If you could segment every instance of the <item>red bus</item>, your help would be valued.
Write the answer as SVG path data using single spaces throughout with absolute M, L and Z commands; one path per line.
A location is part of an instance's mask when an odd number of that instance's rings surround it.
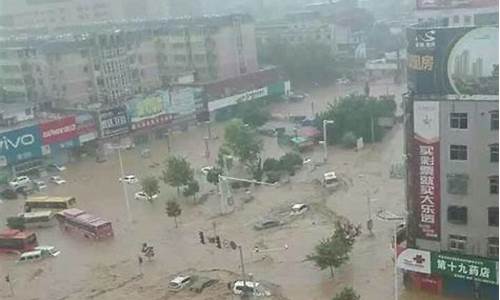
M 16 229 L 6 229 L 0 232 L 0 253 L 20 253 L 28 251 L 32 251 L 38 244 L 36 234 L 33 232 L 27 231 L 23 231 Z
M 112 227 L 111 222 L 102 218 L 89 214 L 82 210 L 75 208 L 70 208 L 57 213 L 56 218 L 58 221 L 61 228 L 65 231 L 69 232 L 73 232 L 81 234 L 87 238 L 100 239 L 109 237 L 113 236 L 113 231 Z

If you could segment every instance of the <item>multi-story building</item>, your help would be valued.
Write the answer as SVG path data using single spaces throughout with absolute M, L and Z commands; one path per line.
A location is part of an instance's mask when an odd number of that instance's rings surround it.
M 197 81 L 209 81 L 226 79 L 254 72 L 258 70 L 253 21 L 248 16 L 242 15 L 225 16 L 195 19 L 179 19 L 160 21 L 127 22 L 96 26 L 89 25 L 82 28 L 76 33 L 72 33 L 35 37 L 11 38 L 0 41 L 0 84 L 8 101 L 31 101 L 39 104 L 48 102 L 58 106 L 69 105 L 75 107 L 96 102 L 111 104 L 125 100 L 137 93 L 147 92 L 166 86 L 180 74 L 195 72 Z
M 306 11 L 304 12 L 287 14 L 283 19 L 275 21 L 263 22 L 258 24 L 256 30 L 256 37 L 259 44 L 264 44 L 275 39 L 281 39 L 291 44 L 295 44 L 311 42 L 311 41 L 329 46 L 332 51 L 336 50 L 336 33 L 334 24 L 322 16 L 319 12 Z
M 417 0 L 415 15 L 419 23 L 426 23 L 432 26 L 464 26 L 498 24 L 498 10 L 499 0 L 462 1 L 457 0 L 447 1 L 433 1 Z
M 141 1 L 131 0 L 48 0 L 44 1 L 36 0 L 0 0 L 0 26 L 17 28 L 24 27 L 41 27 L 50 30 L 61 27 L 97 22 L 141 18 L 139 19 L 166 17 L 168 16 L 168 8 L 164 1 L 145 0 Z
M 472 27 L 430 27 L 416 26 L 408 30 L 408 79 L 409 95 L 406 102 L 406 151 L 407 163 L 408 247 L 423 258 L 414 261 L 418 268 L 402 263 L 409 272 L 410 283 L 415 286 L 425 286 L 428 291 L 478 299 L 498 299 L 498 160 L 498 111 L 499 107 L 498 86 L 498 26 Z

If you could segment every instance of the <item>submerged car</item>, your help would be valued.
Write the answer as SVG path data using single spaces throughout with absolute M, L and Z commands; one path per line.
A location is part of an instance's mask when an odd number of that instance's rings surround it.
M 37 261 L 50 257 L 55 257 L 59 255 L 60 251 L 54 247 L 52 246 L 37 246 L 31 251 L 25 252 L 21 254 L 18 260 L 18 263 L 28 262 L 33 261 Z
M 28 176 L 19 176 L 17 177 L 16 177 L 9 182 L 9 186 L 13 189 L 17 189 L 17 188 L 26 186 L 32 182 Z
M 279 226 L 281 225 L 281 222 L 279 220 L 271 219 L 266 219 L 259 222 L 254 225 L 254 229 L 259 230 L 261 230 Z
M 191 276 L 178 276 L 169 282 L 169 289 L 178 291 L 182 289 L 188 285 L 192 282 L 192 280 Z
M 56 184 L 58 185 L 65 184 L 66 182 L 66 180 L 59 176 L 52 176 L 50 179 L 51 182 Z
M 290 214 L 295 216 L 300 215 L 306 212 L 309 208 L 309 206 L 305 204 L 301 203 L 299 204 L 294 204 L 291 209 L 291 213 Z
M 135 193 L 134 198 L 137 200 L 145 200 L 154 199 L 158 198 L 158 194 L 155 194 L 150 197 L 143 191 L 138 191 L 140 192 Z
M 119 178 L 119 181 L 122 181 L 129 184 L 133 184 L 138 182 L 138 180 L 136 176 L 134 175 L 127 175 L 122 178 Z

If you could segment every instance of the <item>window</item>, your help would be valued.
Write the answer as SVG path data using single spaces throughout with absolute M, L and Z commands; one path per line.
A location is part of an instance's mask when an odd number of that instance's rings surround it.
M 453 160 L 467 160 L 467 146 L 463 145 L 450 145 L 450 159 Z
M 88 73 L 89 69 L 88 71 L 88 66 L 84 66 L 83 68 L 83 72 L 86 73 Z
M 489 179 L 489 186 L 490 194 L 498 194 L 498 176 L 490 176 Z
M 454 16 L 453 17 L 453 22 L 454 24 L 458 24 L 460 21 L 460 16 L 456 15 Z
M 489 207 L 488 210 L 488 225 L 491 226 L 498 227 L 499 225 L 498 221 L 499 221 L 498 215 L 499 209 L 498 211 L 498 207 Z
M 498 162 L 498 144 L 493 144 L 489 145 L 490 149 L 490 162 Z
M 499 238 L 497 237 L 489 237 L 488 240 L 488 251 L 487 255 L 490 257 L 498 258 L 499 250 Z
M 467 224 L 467 207 L 453 206 L 449 206 L 448 209 L 448 222 L 456 224 Z
M 466 129 L 468 128 L 468 124 L 467 113 L 451 113 L 450 116 L 450 127 L 456 129 Z
M 471 25 L 472 21 L 471 23 L 472 19 L 471 16 L 467 16 L 469 15 L 465 16 L 464 17 L 464 25 Z
M 499 122 L 499 118 L 498 111 L 494 111 L 490 112 L 490 129 L 493 130 L 498 130 Z
M 455 235 L 449 235 L 449 250 L 452 251 L 464 252 L 465 250 L 466 243 L 467 239 L 465 236 Z
M 469 178 L 467 174 L 447 174 L 447 191 L 449 194 L 460 195 L 466 195 L 468 190 L 468 180 Z

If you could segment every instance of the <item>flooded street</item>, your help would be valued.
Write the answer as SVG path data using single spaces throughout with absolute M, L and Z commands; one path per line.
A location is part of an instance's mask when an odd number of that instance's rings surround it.
M 192 199 L 179 198 L 182 210 L 177 229 L 165 212 L 165 201 L 177 196 L 176 191 L 162 182 L 160 197 L 151 203 L 135 200 L 133 194 L 141 188 L 137 185 L 127 185 L 132 221 L 128 221 L 122 186 L 118 180 L 120 171 L 117 154 L 110 155 L 105 163 L 96 163 L 92 157 L 70 165 L 62 175 L 68 182 L 65 186 L 49 186 L 49 195 L 75 196 L 79 208 L 112 220 L 115 236 L 108 241 L 94 242 L 64 233 L 58 227 L 36 230 L 40 245 L 54 245 L 62 251 L 58 257 L 31 264 L 16 264 L 16 256 L 1 255 L 0 260 L 0 275 L 3 279 L 8 273 L 13 283 L 14 297 L 5 282 L 0 283 L 0 299 L 57 300 L 98 299 L 234 299 L 227 287 L 227 282 L 241 278 L 238 252 L 229 248 L 217 249 L 214 244 L 201 244 L 197 235 L 200 230 L 211 236 L 215 231 L 223 240 L 234 241 L 243 247 L 246 274 L 251 272 L 255 280 L 269 282 L 274 288 L 274 299 L 294 299 L 301 300 L 330 299 L 345 286 L 353 286 L 363 299 L 393 299 L 393 266 L 391 240 L 394 224 L 376 219 L 375 214 L 380 208 L 402 216 L 405 210 L 403 180 L 391 179 L 389 173 L 391 164 L 402 164 L 403 142 L 402 126 L 398 124 L 389 132 L 381 143 L 367 146 L 359 152 L 330 146 L 328 164 L 313 168 L 306 166 L 287 183 L 276 186 L 262 186 L 252 189 L 255 200 L 245 203 L 236 191 L 235 212 L 224 216 L 219 215 L 220 207 L 214 186 L 206 182 L 200 171 L 201 166 L 212 165 L 223 136 L 223 124 L 217 123 L 212 126 L 212 133 L 220 138 L 209 141 L 211 157 L 206 160 L 203 137 L 208 134 L 205 125 L 172 135 L 170 154 L 165 141 L 155 140 L 150 146 L 152 157 L 144 160 L 140 155 L 140 147 L 122 152 L 126 174 L 134 174 L 140 178 L 151 175 L 160 177 L 162 167 L 152 167 L 153 162 L 162 163 L 168 155 L 181 155 L 187 157 L 195 169 L 195 174 L 201 185 L 201 194 L 212 193 L 203 204 L 193 205 Z M 356 224 L 362 224 L 363 232 L 356 242 L 349 261 L 336 271 L 333 280 L 327 270 L 321 271 L 310 262 L 304 261 L 305 257 L 321 239 L 333 233 L 334 221 L 342 215 Z M 328 102 L 340 95 L 364 89 L 360 86 L 319 88 L 311 91 L 309 99 L 299 103 L 278 103 L 270 107 L 274 113 L 310 115 L 325 109 Z M 199 294 L 184 290 L 176 294 L 168 292 L 167 285 L 173 275 L 188 272 L 219 279 L 218 283 Z M 266 216 L 287 211 L 293 203 L 308 203 L 311 207 L 310 211 L 280 227 L 263 231 L 254 231 L 253 224 Z M 316 182 L 326 171 L 335 171 L 343 181 L 342 188 L 331 194 L 326 193 Z M 399 104 L 404 86 L 395 86 L 386 80 L 371 85 L 371 95 L 395 94 Z M 22 211 L 23 200 L 11 200 L 0 203 L 0 218 L 3 223 L 6 218 Z M 137 259 L 143 241 L 154 245 L 156 255 L 153 261 L 145 261 L 140 268 Z M 286 152 L 273 138 L 265 138 L 264 157 L 276 157 Z M 442 299 L 404 290 L 400 281 L 401 300 Z M 369 209 L 374 220 L 373 237 L 366 231 Z M 315 161 L 320 161 L 323 153 L 319 146 L 309 155 Z M 256 246 L 262 251 L 254 252 Z

